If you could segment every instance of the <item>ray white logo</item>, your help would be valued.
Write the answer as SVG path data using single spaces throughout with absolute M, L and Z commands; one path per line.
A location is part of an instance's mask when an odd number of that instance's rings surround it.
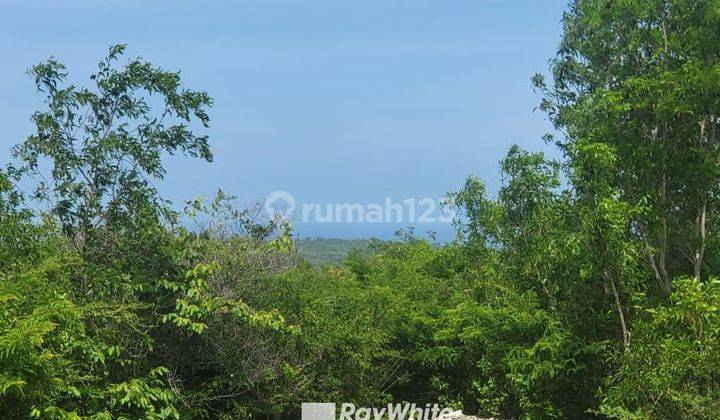
M 442 409 L 436 404 L 425 404 L 423 407 L 413 403 L 395 404 L 389 404 L 385 407 L 362 407 L 358 408 L 355 404 L 349 403 L 342 403 L 340 409 L 338 420 L 379 420 L 383 419 L 396 420 L 440 420 L 449 418 L 448 416 L 453 413 L 453 409 L 447 408 Z M 336 406 L 334 403 L 302 403 L 302 420 L 336 420 Z
M 410 198 L 395 200 L 390 197 L 385 197 L 381 203 L 303 203 L 298 210 L 300 214 L 296 214 L 296 201 L 292 195 L 285 191 L 275 191 L 266 197 L 264 207 L 267 214 L 271 219 L 293 220 L 296 216 L 300 216 L 302 223 L 407 223 L 412 224 L 435 223 L 452 223 L 455 219 L 456 214 L 453 208 L 447 205 L 447 199 L 435 199 L 427 197 L 418 199 Z

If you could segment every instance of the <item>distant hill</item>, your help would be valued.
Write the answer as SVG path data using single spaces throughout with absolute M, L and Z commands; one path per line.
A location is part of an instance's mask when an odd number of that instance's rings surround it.
M 372 239 L 348 239 L 326 238 L 315 237 L 317 238 L 300 238 L 297 242 L 300 255 L 311 264 L 317 266 L 330 265 L 342 263 L 347 257 L 350 250 L 357 249 L 363 251 L 367 251 Z

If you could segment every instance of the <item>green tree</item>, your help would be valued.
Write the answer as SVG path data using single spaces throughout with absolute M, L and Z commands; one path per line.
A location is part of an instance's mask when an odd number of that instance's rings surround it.
M 46 100 L 47 110 L 34 113 L 35 133 L 13 150 L 19 165 L 0 175 L 0 257 L 0 295 L 0 410 L 14 417 L 59 418 L 177 418 L 181 415 L 208 416 L 206 401 L 220 401 L 229 397 L 219 388 L 222 368 L 216 358 L 193 360 L 207 344 L 206 336 L 226 324 L 255 333 L 255 329 L 281 330 L 284 326 L 282 318 L 274 312 L 255 311 L 235 295 L 228 297 L 208 282 L 217 268 L 198 237 L 177 224 L 176 214 L 159 196 L 151 181 L 164 175 L 163 155 L 181 152 L 211 160 L 207 137 L 194 135 L 189 124 L 208 125 L 206 109 L 212 102 L 206 93 L 183 89 L 178 73 L 165 71 L 139 59 L 120 67 L 115 65 L 126 47 L 115 45 L 92 78 L 94 89 L 62 85 L 67 77 L 64 65 L 52 59 L 34 66 L 30 73 Z M 49 203 L 50 212 L 31 218 L 12 182 L 22 176 L 39 181 L 33 198 Z
M 155 223 L 167 210 L 152 183 L 152 179 L 161 179 L 165 173 L 162 161 L 163 154 L 185 153 L 210 161 L 212 157 L 207 136 L 194 134 L 189 125 L 195 119 L 206 128 L 210 120 L 205 110 L 213 103 L 207 93 L 183 88 L 179 72 L 169 72 L 137 58 L 120 67 L 115 64 L 126 50 L 124 44 L 110 47 L 108 57 L 100 62 L 97 72 L 89 77 L 95 83 L 93 88 L 64 85 L 68 74 L 65 66 L 52 58 L 33 67 L 30 71 L 39 92 L 45 95 L 46 110 L 33 113 L 35 132 L 14 149 L 14 155 L 21 163 L 20 172 L 39 178 L 34 198 L 49 202 L 51 213 L 58 218 L 64 231 L 80 248 L 99 227 L 107 227 L 112 230 L 138 230 L 144 225 Z M 43 162 L 49 162 L 49 175 L 45 177 Z
M 612 166 L 607 169 L 612 176 L 611 186 L 616 189 L 619 199 L 635 207 L 645 202 L 649 210 L 633 216 L 632 237 L 641 244 L 645 265 L 655 280 L 654 290 L 666 297 L 671 291 L 671 278 L 688 273 L 700 279 L 703 272 L 711 272 L 716 269 L 717 242 L 713 230 L 717 219 L 719 172 L 717 163 L 720 151 L 717 140 L 720 80 L 718 75 L 720 35 L 720 13 L 714 1 L 680 0 L 641 0 L 619 1 L 578 0 L 571 3 L 564 17 L 564 34 L 557 56 L 552 64 L 553 82 L 549 88 L 541 76 L 535 76 L 536 85 L 547 95 L 541 105 L 564 136 L 557 141 L 570 160 L 575 160 L 585 144 L 600 143 L 610 146 L 616 158 Z

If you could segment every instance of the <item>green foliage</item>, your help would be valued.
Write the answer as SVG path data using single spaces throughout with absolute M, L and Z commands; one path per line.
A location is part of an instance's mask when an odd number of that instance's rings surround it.
M 225 296 L 207 281 L 216 266 L 201 253 L 207 241 L 175 225 L 176 219 L 146 178 L 164 175 L 160 155 L 165 152 L 180 151 L 210 159 L 206 137 L 196 136 L 182 123 L 168 123 L 173 119 L 189 122 L 194 115 L 205 126 L 209 120 L 203 109 L 212 102 L 206 94 L 182 89 L 178 73 L 170 73 L 135 59 L 120 70 L 112 66 L 125 48 L 117 45 L 92 77 L 97 89 L 59 87 L 66 75 L 63 65 L 51 59 L 32 68 L 39 90 L 45 93 L 49 111 L 35 113 L 36 132 L 14 150 L 20 169 L 11 167 L 0 178 L 0 326 L 0 409 L 11 417 L 62 418 L 175 418 L 187 414 L 209 416 L 201 401 L 219 399 L 216 394 L 202 396 L 209 384 L 219 383 L 212 371 L 221 372 L 222 365 L 204 366 L 206 377 L 194 375 L 201 362 L 180 358 L 194 353 L 176 345 L 197 346 L 194 336 L 209 336 L 220 320 L 254 331 L 292 332 L 277 311 L 256 311 L 240 299 Z M 51 184 L 38 184 L 36 198 L 50 200 L 51 212 L 33 220 L 12 183 L 23 176 L 39 175 L 43 159 L 49 159 Z M 165 106 L 155 114 L 149 104 L 158 102 L 146 95 L 160 96 Z M 279 248 L 273 241 L 252 246 L 258 249 Z M 185 370 L 188 362 L 197 362 L 196 370 Z
M 35 190 L 35 197 L 51 202 L 51 211 L 71 237 L 86 235 L 103 222 L 110 226 L 127 228 L 139 222 L 152 221 L 155 213 L 165 210 L 148 178 L 161 179 L 165 173 L 161 159 L 162 153 L 182 152 L 208 160 L 212 159 L 206 136 L 196 136 L 187 125 L 196 117 L 205 128 L 210 121 L 205 109 L 213 103 L 206 93 L 189 90 L 182 87 L 179 73 L 165 71 L 139 59 L 133 60 L 118 69 L 115 64 L 125 51 L 125 45 L 111 46 L 107 58 L 100 62 L 97 72 L 89 77 L 95 83 L 93 88 L 63 86 L 68 74 L 65 66 L 52 58 L 33 67 L 29 72 L 34 79 L 38 92 L 44 94 L 47 110 L 33 113 L 35 132 L 14 149 L 14 156 L 22 162 L 21 172 L 40 175 L 42 159 L 48 159 L 51 165 L 50 176 L 44 177 Z M 159 101 L 162 105 L 156 112 L 150 105 Z
M 397 241 L 361 243 L 363 249 L 348 252 L 348 243 L 328 240 L 294 241 L 289 225 L 264 218 L 257 207 L 238 211 L 223 191 L 210 199 L 197 198 L 179 213 L 160 197 L 150 181 L 164 177 L 163 157 L 179 153 L 212 160 L 207 137 L 193 132 L 208 126 L 209 95 L 184 88 L 179 76 L 138 59 L 117 65 L 126 47 L 111 47 L 88 88 L 68 85 L 66 67 L 52 58 L 30 70 L 46 107 L 33 115 L 34 133 L 14 149 L 15 164 L 0 172 L 0 410 L 7 418 L 109 419 L 296 417 L 302 401 L 352 402 L 365 407 L 403 401 L 435 402 L 473 414 L 506 418 L 719 418 L 720 290 L 718 248 L 718 117 L 720 16 L 716 2 L 705 0 L 574 0 L 564 17 L 564 33 L 558 56 L 551 62 L 552 84 L 539 75 L 532 80 L 544 96 L 541 105 L 563 136 L 555 141 L 565 156 L 559 161 L 513 146 L 501 163 L 502 184 L 496 196 L 490 196 L 481 180 L 471 177 L 448 198 L 459 214 L 457 240 L 442 246 L 418 239 L 407 229 Z M 34 213 L 17 185 L 35 181 L 32 198 L 49 203 L 49 213 Z M 319 264 L 312 247 L 332 260 Z
M 716 375 L 720 368 L 720 336 L 720 281 L 712 278 L 703 283 L 693 279 L 685 278 L 674 281 L 674 291 L 670 304 L 654 308 L 645 309 L 645 316 L 634 325 L 632 351 L 617 356 L 617 363 L 621 367 L 606 379 L 601 412 L 609 417 L 624 418 L 677 418 L 681 417 L 704 418 L 716 418 L 720 413 L 720 392 Z
M 646 210 L 632 217 L 634 229 L 628 232 L 628 238 L 642 244 L 643 258 L 652 274 L 651 291 L 665 298 L 671 293 L 671 278 L 690 274 L 701 279 L 702 273 L 715 273 L 717 240 L 712 239 L 717 217 L 718 160 L 719 144 L 716 138 L 719 106 L 715 93 L 719 87 L 717 50 L 720 39 L 717 29 L 720 19 L 715 1 L 705 0 L 642 0 L 620 1 L 577 0 L 572 2 L 564 18 L 564 34 L 557 56 L 552 65 L 554 83 L 549 87 L 539 75 L 534 80 L 545 96 L 542 106 L 549 114 L 556 127 L 567 134 L 557 142 L 579 172 L 572 175 L 579 193 L 606 195 L 607 191 L 589 187 L 603 181 L 604 187 L 613 189 L 613 198 Z M 612 160 L 602 159 L 596 152 L 613 155 Z M 588 161 L 594 168 L 586 168 Z
M 302 238 L 297 241 L 298 252 L 302 257 L 314 266 L 318 266 L 337 265 L 343 263 L 350 254 L 354 254 L 368 252 L 372 244 L 372 240 L 362 239 L 347 239 L 325 238 L 316 237 L 314 238 Z

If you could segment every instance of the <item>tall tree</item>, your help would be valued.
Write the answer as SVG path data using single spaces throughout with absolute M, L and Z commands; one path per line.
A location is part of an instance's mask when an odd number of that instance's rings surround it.
M 44 94 L 47 109 L 33 114 L 35 132 L 14 149 L 14 155 L 21 163 L 20 171 L 40 178 L 35 194 L 37 199 L 47 200 L 65 232 L 80 247 L 94 229 L 103 226 L 119 229 L 131 229 L 138 224 L 156 221 L 166 209 L 152 183 L 152 179 L 161 179 L 165 173 L 161 156 L 181 152 L 212 161 L 207 136 L 194 134 L 189 125 L 196 119 L 201 126 L 207 127 L 210 120 L 205 110 L 213 104 L 206 92 L 188 90 L 182 86 L 179 72 L 169 72 L 139 59 L 131 60 L 122 67 L 116 63 L 125 51 L 125 45 L 114 45 L 90 79 L 95 83 L 93 88 L 65 85 L 67 74 L 66 67 L 52 58 L 34 66 L 29 72 L 34 78 L 38 91 Z M 49 163 L 49 174 L 44 174 L 45 162 Z
M 535 78 L 536 85 L 545 91 L 546 96 L 542 104 L 563 136 L 558 142 L 571 160 L 578 160 L 578 151 L 589 144 L 602 143 L 615 155 L 614 164 L 607 169 L 612 175 L 612 187 L 618 191 L 617 199 L 634 205 L 648 203 L 648 211 L 636 214 L 632 222 L 631 236 L 642 245 L 644 263 L 655 279 L 656 289 L 664 297 L 671 293 L 671 278 L 688 273 L 699 279 L 717 266 L 715 255 L 718 245 L 710 221 L 718 218 L 718 187 L 720 179 L 720 150 L 717 137 L 720 111 L 720 9 L 714 0 L 576 0 L 564 15 L 564 34 L 558 55 L 551 65 L 555 83 L 548 87 L 540 75 Z

